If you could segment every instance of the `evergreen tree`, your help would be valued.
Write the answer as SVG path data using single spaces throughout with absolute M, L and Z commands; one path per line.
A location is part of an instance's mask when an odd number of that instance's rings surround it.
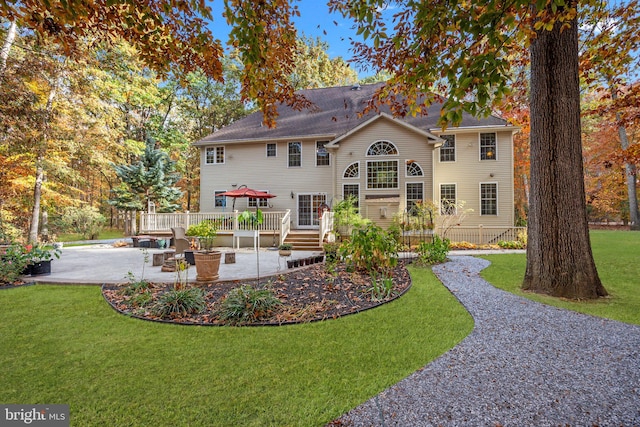
M 174 212 L 182 206 L 175 202 L 183 196 L 181 190 L 173 185 L 180 179 L 180 175 L 176 172 L 176 162 L 171 160 L 167 154 L 158 148 L 153 140 L 148 140 L 144 154 L 136 161 L 128 165 L 113 165 L 116 174 L 122 182 L 119 186 L 112 190 L 113 197 L 109 200 L 110 204 L 122 210 L 135 211 L 142 211 L 147 209 L 149 202 L 153 202 L 158 212 Z

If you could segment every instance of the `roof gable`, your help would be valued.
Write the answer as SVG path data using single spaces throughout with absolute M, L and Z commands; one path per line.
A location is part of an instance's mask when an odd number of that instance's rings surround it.
M 378 114 L 359 124 L 359 125 L 331 141 L 331 143 L 327 144 L 327 147 L 338 146 L 341 141 L 354 134 L 360 130 L 374 122 L 381 120 L 387 120 L 392 121 L 401 126 L 409 130 L 422 136 L 431 143 L 438 146 L 445 141 L 429 132 L 418 128 L 404 121 L 394 119 L 390 114 L 384 113 L 380 113 Z
M 260 111 L 251 114 L 211 134 L 199 141 L 194 145 L 208 145 L 214 143 L 223 143 L 276 140 L 288 140 L 314 137 L 331 139 L 340 138 L 380 116 L 399 122 L 425 134 L 434 137 L 429 131 L 438 127 L 437 122 L 440 116 L 441 104 L 434 103 L 429 107 L 427 116 L 392 118 L 386 105 L 380 106 L 381 114 L 373 112 L 366 115 L 360 115 L 371 100 L 374 93 L 383 83 L 358 86 L 348 86 L 303 90 L 298 92 L 315 104 L 315 108 L 298 111 L 284 104 L 278 107 L 279 116 L 274 129 L 262 125 L 263 115 Z M 492 116 L 482 119 L 475 118 L 464 113 L 460 128 L 476 127 L 501 126 L 510 127 L 505 120 Z

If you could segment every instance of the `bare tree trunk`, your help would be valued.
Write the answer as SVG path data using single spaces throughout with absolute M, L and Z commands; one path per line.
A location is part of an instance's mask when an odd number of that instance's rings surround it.
M 43 156 L 39 154 L 36 160 L 36 167 L 35 182 L 33 194 L 34 203 L 32 210 L 28 241 L 32 244 L 36 244 L 38 241 L 40 211 L 42 188 L 42 184 L 44 180 Z
M 560 30 L 561 24 L 557 23 L 552 31 L 540 30 L 531 45 L 531 151 L 530 204 L 528 230 L 527 265 L 522 289 L 555 296 L 576 299 L 591 299 L 607 295 L 598 275 L 591 250 L 587 219 L 582 156 L 578 67 L 578 36 L 577 23 L 574 19 L 569 29 Z
M 48 141 L 48 136 L 52 109 L 54 100 L 57 92 L 58 83 L 57 81 L 51 89 L 48 98 L 45 111 L 42 137 L 36 160 L 36 170 L 34 190 L 34 201 L 31 218 L 28 241 L 33 244 L 37 243 L 38 239 L 39 224 L 42 190 L 42 185 L 45 179 L 44 162 Z
M 0 78 L 4 75 L 6 69 L 7 61 L 10 51 L 16 36 L 17 28 L 15 21 L 12 21 L 9 28 L 2 50 L 0 50 Z

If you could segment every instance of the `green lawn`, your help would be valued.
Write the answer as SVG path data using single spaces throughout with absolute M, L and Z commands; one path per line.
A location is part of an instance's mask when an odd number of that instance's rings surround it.
M 526 259 L 524 254 L 495 255 L 482 257 L 492 262 L 491 266 L 486 269 L 481 273 L 484 278 L 496 286 L 513 293 L 547 304 L 597 316 L 613 319 L 629 323 L 640 324 L 640 232 L 610 231 L 591 231 L 592 248 L 600 277 L 610 296 L 596 301 L 575 302 L 529 293 L 522 292 L 520 288 L 524 275 Z
M 122 230 L 105 228 L 99 234 L 97 240 L 108 239 L 117 239 L 124 238 L 124 234 Z M 67 242 L 80 241 L 85 240 L 81 234 L 75 233 L 66 233 L 64 234 L 60 234 L 57 238 L 57 242 Z
M 449 349 L 465 337 L 473 327 L 473 320 L 429 270 L 410 267 L 414 286 L 404 297 L 385 306 L 340 319 L 308 324 L 278 327 L 193 327 L 145 322 L 117 314 L 104 301 L 97 287 L 40 285 L 0 291 L 0 301 L 5 316 L 0 326 L 0 403 L 29 403 L 70 404 L 72 426 L 302 426 L 323 425 L 405 377 Z

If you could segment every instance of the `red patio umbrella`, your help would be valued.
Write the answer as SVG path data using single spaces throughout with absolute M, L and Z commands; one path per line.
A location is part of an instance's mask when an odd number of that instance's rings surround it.
M 267 199 L 277 197 L 273 194 L 267 193 L 262 191 L 256 190 L 249 188 L 245 185 L 241 185 L 240 187 L 234 190 L 228 191 L 220 194 L 221 196 L 232 197 L 234 200 L 232 209 L 235 210 L 235 200 L 238 198 L 246 198 Z M 257 272 L 257 282 L 258 284 L 260 279 L 259 260 L 259 252 L 260 251 L 256 250 Z M 258 242 L 257 246 L 259 249 L 259 232 L 258 235 Z M 258 210 L 258 203 L 256 203 L 256 213 Z
M 238 188 L 234 190 L 224 192 L 219 194 L 219 196 L 223 196 L 230 197 L 234 198 L 233 206 L 232 209 L 235 210 L 235 199 L 240 198 L 246 198 L 267 199 L 276 197 L 274 194 L 252 189 L 243 185 Z

